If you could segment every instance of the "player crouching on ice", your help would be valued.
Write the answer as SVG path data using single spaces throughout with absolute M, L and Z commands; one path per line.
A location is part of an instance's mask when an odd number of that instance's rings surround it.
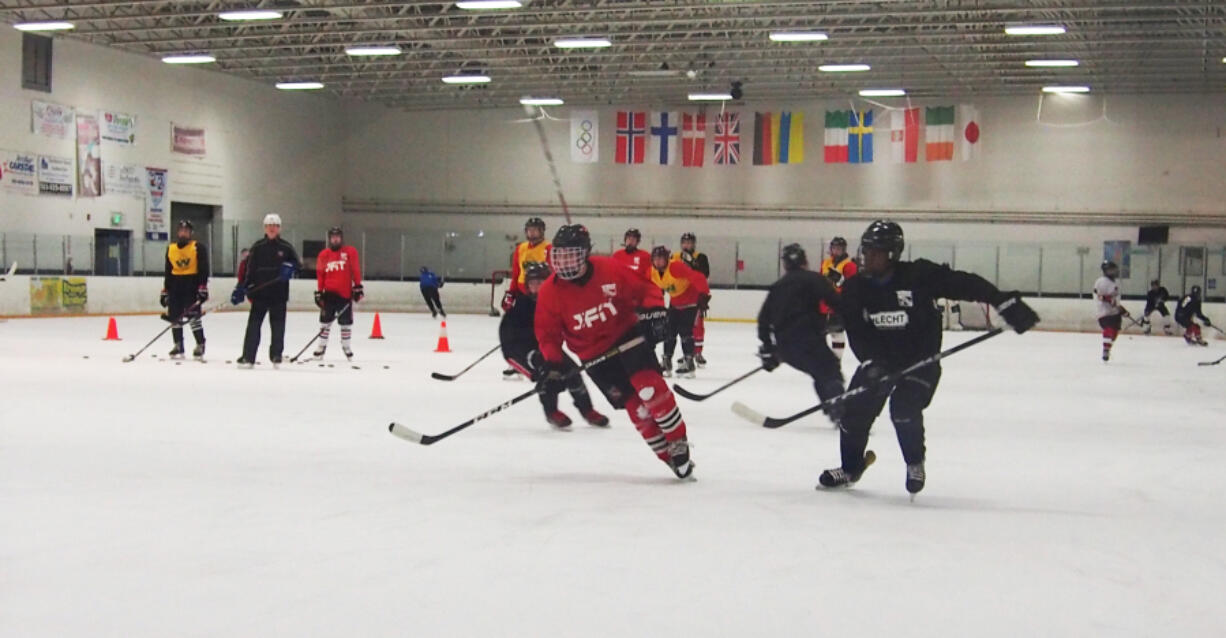
M 1175 320 L 1185 330 L 1184 337 L 1187 344 L 1207 346 L 1208 344 L 1203 337 L 1200 327 L 1194 319 L 1199 318 L 1206 326 L 1213 327 L 1212 322 L 1202 313 L 1201 298 L 1201 288 L 1197 286 L 1192 286 L 1189 293 L 1180 300 L 1175 311 Z
M 588 230 L 582 225 L 561 226 L 554 238 L 549 258 L 555 273 L 539 289 L 535 318 L 536 335 L 548 372 L 543 382 L 560 388 L 565 378 L 563 343 L 585 363 L 618 346 L 636 341 L 640 343 L 586 371 L 614 407 L 624 410 L 659 459 L 668 464 L 678 478 L 690 478 L 694 465 L 690 458 L 686 428 L 674 396 L 664 380 L 652 346 L 664 331 L 664 311 L 661 291 L 610 257 L 591 255 L 592 244 Z
M 924 260 L 900 261 L 905 242 L 900 225 L 880 219 L 870 225 L 861 238 L 862 269 L 846 281 L 839 302 L 851 348 L 861 363 L 850 383 L 849 390 L 864 386 L 873 388 L 848 400 L 840 422 L 841 467 L 825 470 L 819 480 L 821 487 L 840 487 L 856 482 L 874 457 L 865 453 L 871 425 L 889 399 L 890 413 L 907 468 L 905 487 L 912 495 L 922 490 L 926 479 L 923 411 L 931 401 L 942 371 L 938 363 L 923 367 L 891 384 L 881 384 L 881 379 L 940 352 L 942 339 L 942 315 L 937 302 L 938 298 L 991 303 L 1014 331 L 1022 334 L 1037 323 L 1038 315 L 1020 299 L 1018 292 L 1002 292 L 980 276 Z
M 568 429 L 572 422 L 569 417 L 558 409 L 558 397 L 563 385 L 568 390 L 576 407 L 588 423 L 595 426 L 608 427 L 609 419 L 594 409 L 591 398 L 575 363 L 564 354 L 557 368 L 564 380 L 546 380 L 553 368 L 547 366 L 539 348 L 534 327 L 537 296 L 542 285 L 551 275 L 550 267 L 545 263 L 529 262 L 524 266 L 525 278 L 525 294 L 517 295 L 501 320 L 499 330 L 501 349 L 504 357 L 513 368 L 535 382 L 544 383 L 544 390 L 539 396 L 548 422 L 555 428 Z

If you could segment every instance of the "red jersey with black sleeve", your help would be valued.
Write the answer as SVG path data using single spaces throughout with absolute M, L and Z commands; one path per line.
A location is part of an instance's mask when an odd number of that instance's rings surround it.
M 350 299 L 352 288 L 361 284 L 361 276 L 359 258 L 356 248 L 346 245 L 336 250 L 326 248 L 318 254 L 316 265 L 317 279 L 317 287 L 319 291 L 333 293 L 345 299 Z
M 642 278 L 650 280 L 649 271 L 651 267 L 651 260 L 650 253 L 646 251 L 636 248 L 633 252 L 623 248 L 614 252 L 611 257 L 618 262 L 623 264 Z
M 591 256 L 588 263 L 589 272 L 579 279 L 568 281 L 555 276 L 549 278 L 539 290 L 535 315 L 535 331 L 542 355 L 550 363 L 561 363 L 563 343 L 582 360 L 589 360 L 602 354 L 616 345 L 621 338 L 637 324 L 637 309 L 663 307 L 663 296 L 659 289 L 609 257 Z

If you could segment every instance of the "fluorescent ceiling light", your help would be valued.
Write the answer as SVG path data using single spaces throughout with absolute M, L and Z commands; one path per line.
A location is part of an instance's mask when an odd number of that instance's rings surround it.
M 688 96 L 688 100 L 693 101 L 725 101 L 733 99 L 731 93 L 690 93 Z
M 309 81 L 302 82 L 280 82 L 276 83 L 276 88 L 283 90 L 314 90 L 324 88 L 324 84 L 319 82 Z
M 1086 86 L 1070 85 L 1072 86 L 1046 86 L 1041 89 L 1045 93 L 1070 94 L 1073 93 L 1086 93 L 1090 92 L 1090 87 Z
M 872 68 L 867 64 L 823 64 L 818 67 L 819 71 L 826 72 L 861 72 L 868 71 Z
M 169 64 L 198 64 L 211 63 L 216 61 L 215 57 L 208 54 L 182 54 L 178 55 L 168 55 L 162 58 L 163 62 Z
M 279 11 L 265 10 L 244 10 L 240 11 L 230 11 L 218 13 L 218 17 L 222 20 L 229 21 L 246 21 L 273 20 L 282 18 L 283 14 Z
M 1066 33 L 1065 27 L 1058 25 L 1014 25 L 1005 27 L 1005 33 L 1009 35 L 1019 35 L 1023 36 L 1030 35 L 1058 35 Z
M 864 89 L 859 91 L 859 95 L 863 97 L 894 97 L 905 96 L 906 94 L 905 90 L 901 89 Z
M 603 48 L 610 47 L 612 43 L 609 39 L 597 37 L 572 37 L 568 38 L 561 38 L 554 40 L 553 45 L 558 48 Z
M 402 52 L 398 46 L 390 45 L 357 45 L 346 47 L 345 52 L 351 56 L 389 56 L 400 55 Z
M 801 42 L 824 41 L 828 39 L 828 35 L 821 32 L 812 32 L 791 31 L 787 32 L 770 32 L 769 39 L 776 42 Z
M 627 72 L 627 75 L 635 77 L 672 77 L 680 74 L 682 71 L 675 69 L 655 69 L 653 70 L 632 70 Z
M 559 106 L 564 104 L 564 100 L 560 98 L 540 98 L 524 97 L 519 100 L 521 105 L 530 106 Z
M 1075 67 L 1079 66 L 1079 61 L 1073 60 L 1051 59 L 1053 60 L 1028 60 L 1025 62 L 1025 66 L 1030 67 Z
M 458 74 L 443 77 L 442 81 L 447 84 L 482 84 L 492 82 L 489 76 L 477 74 Z
M 29 31 L 33 32 L 40 31 L 46 31 L 69 30 L 75 28 L 71 22 L 56 21 L 54 22 L 35 22 L 17 23 L 13 25 L 15 29 L 22 31 Z
M 456 2 L 456 7 L 465 10 L 485 10 L 508 9 L 518 8 L 522 7 L 522 3 L 518 0 L 468 0 Z

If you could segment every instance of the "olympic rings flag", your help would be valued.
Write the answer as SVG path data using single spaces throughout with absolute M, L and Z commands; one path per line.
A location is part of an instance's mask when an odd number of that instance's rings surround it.
M 579 163 L 597 163 L 599 155 L 599 136 L 598 113 L 593 110 L 573 110 L 571 114 L 569 143 L 572 162 Z

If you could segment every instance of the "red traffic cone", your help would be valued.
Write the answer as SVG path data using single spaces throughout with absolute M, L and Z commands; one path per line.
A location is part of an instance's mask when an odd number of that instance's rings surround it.
M 370 339 L 384 339 L 383 333 L 382 333 L 380 317 L 378 313 L 376 313 L 374 319 Z
M 447 333 L 446 322 L 445 320 L 441 322 L 440 334 L 435 351 L 435 352 L 450 353 L 449 341 Z
M 121 340 L 118 334 L 116 318 L 110 316 L 108 323 L 107 331 L 104 340 L 110 340 L 117 341 Z

